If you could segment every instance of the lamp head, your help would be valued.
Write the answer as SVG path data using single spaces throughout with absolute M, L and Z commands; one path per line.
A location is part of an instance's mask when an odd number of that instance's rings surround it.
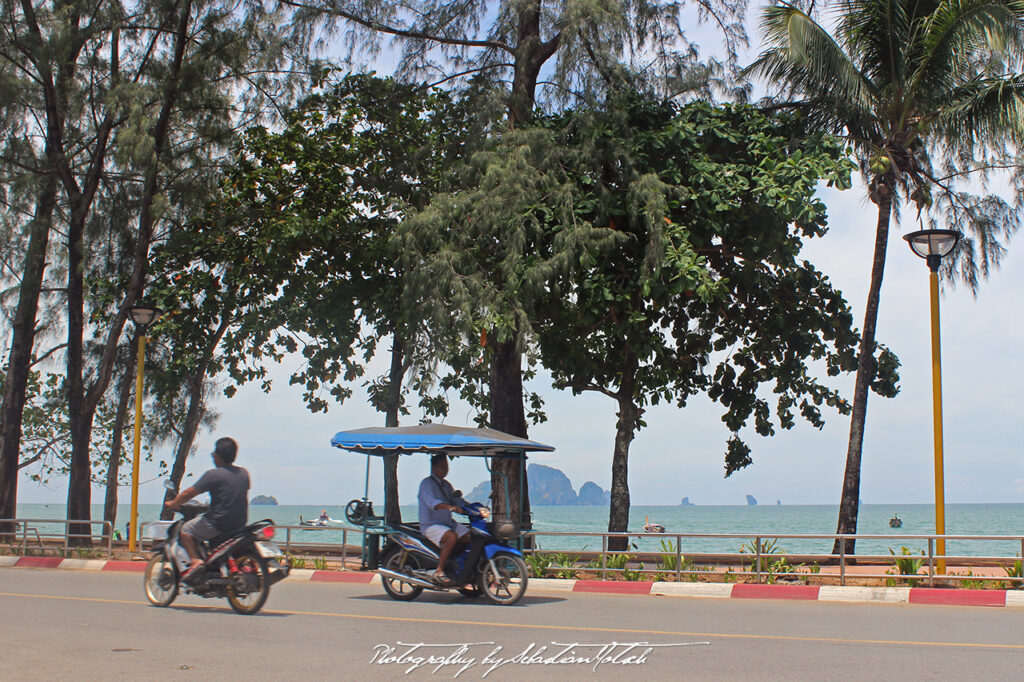
M 932 270 L 937 270 L 941 259 L 951 253 L 959 241 L 960 234 L 957 230 L 943 229 L 933 229 L 929 230 L 921 230 L 909 233 L 903 236 L 915 254 L 925 259 Z
M 163 311 L 159 308 L 144 304 L 138 304 L 131 307 L 130 312 L 131 317 L 134 323 L 141 327 L 147 327 L 158 319 Z

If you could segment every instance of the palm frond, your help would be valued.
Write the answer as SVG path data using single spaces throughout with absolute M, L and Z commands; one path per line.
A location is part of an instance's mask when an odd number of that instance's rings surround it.
M 765 8 L 762 17 L 762 28 L 766 48 L 754 63 L 746 69 L 746 73 L 761 75 L 774 82 L 787 84 L 792 89 L 812 99 L 836 104 L 846 111 L 870 112 L 872 85 L 861 73 L 854 63 L 824 28 L 799 9 L 785 4 Z
M 914 18 L 917 14 L 917 4 L 910 0 L 843 0 L 840 4 L 843 18 L 837 30 L 837 34 L 846 51 L 855 57 L 859 68 L 879 88 L 898 86 L 906 80 L 906 47 L 910 44 Z
M 1024 74 L 1002 78 L 977 79 L 965 85 L 953 89 L 944 103 L 938 103 L 937 111 L 929 126 L 930 132 L 947 141 L 954 150 L 964 149 L 968 151 L 974 147 L 1024 140 Z
M 949 84 L 961 82 L 972 75 L 972 70 L 976 69 L 975 55 L 982 49 L 1010 57 L 1011 62 L 1018 63 L 1024 46 L 1024 0 L 943 0 L 930 15 L 921 19 L 919 35 L 915 36 L 914 72 L 910 91 L 941 90 Z

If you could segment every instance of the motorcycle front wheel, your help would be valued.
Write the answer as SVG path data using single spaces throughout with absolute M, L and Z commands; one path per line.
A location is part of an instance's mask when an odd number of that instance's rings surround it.
M 381 562 L 381 567 L 388 570 L 404 574 L 408 574 L 420 568 L 419 562 L 415 556 L 408 552 L 404 551 L 400 548 L 396 547 L 388 552 Z M 422 593 L 424 588 L 381 575 L 384 590 L 391 598 L 401 601 L 409 601 L 414 599 Z
M 227 598 L 232 608 L 238 613 L 244 615 L 252 615 L 260 610 L 268 598 L 270 589 L 269 572 L 266 560 L 254 554 L 244 554 L 234 558 L 239 571 L 231 575 L 232 582 L 227 589 Z
M 155 606 L 165 607 L 172 603 L 178 594 L 178 568 L 162 553 L 154 556 L 147 565 L 144 575 L 144 591 L 149 602 Z
M 507 552 L 499 552 L 489 561 L 485 560 L 478 581 L 479 587 L 486 597 L 497 604 L 510 605 L 518 601 L 526 591 L 528 580 L 528 570 L 523 558 Z

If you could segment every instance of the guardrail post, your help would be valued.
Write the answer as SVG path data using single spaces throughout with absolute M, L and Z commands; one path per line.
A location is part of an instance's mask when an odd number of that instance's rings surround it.
M 108 559 L 112 557 L 113 526 L 111 522 L 105 520 L 103 523 L 104 532 L 106 536 L 107 540 L 107 555 Z
M 761 540 L 758 535 L 755 539 L 755 552 L 756 556 L 755 569 L 755 578 L 756 584 L 760 584 L 761 580 Z
M 23 531 L 22 533 L 23 537 L 22 548 L 22 556 L 26 555 L 27 551 L 27 521 L 22 521 L 22 527 Z
M 933 544 L 935 538 L 928 538 L 927 544 L 928 548 L 929 587 L 934 587 L 935 581 Z
M 347 571 L 347 529 L 342 529 L 343 534 L 342 545 L 342 569 Z
M 677 582 L 681 582 L 681 563 L 682 559 L 681 546 L 681 536 L 676 536 L 676 556 L 677 574 L 676 578 Z
M 846 563 L 845 546 L 846 548 L 845 540 L 845 536 L 839 540 L 840 552 L 840 586 L 845 586 L 845 574 Z
M 602 535 L 602 541 L 601 564 L 601 579 L 604 580 L 606 576 L 606 557 L 608 542 L 607 543 L 608 535 Z

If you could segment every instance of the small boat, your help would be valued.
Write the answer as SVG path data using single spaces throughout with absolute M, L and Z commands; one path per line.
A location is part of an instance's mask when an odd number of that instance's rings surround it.
M 664 533 L 666 528 L 662 525 L 657 523 L 651 523 L 646 515 L 645 518 L 645 523 L 643 527 L 645 533 Z
M 341 524 L 345 522 L 332 519 L 323 514 L 315 520 L 304 520 L 300 514 L 299 526 L 317 527 L 325 527 L 334 524 Z
M 893 528 L 898 528 L 902 526 L 902 520 L 898 518 L 898 514 L 894 514 L 893 518 L 889 519 L 889 526 Z

